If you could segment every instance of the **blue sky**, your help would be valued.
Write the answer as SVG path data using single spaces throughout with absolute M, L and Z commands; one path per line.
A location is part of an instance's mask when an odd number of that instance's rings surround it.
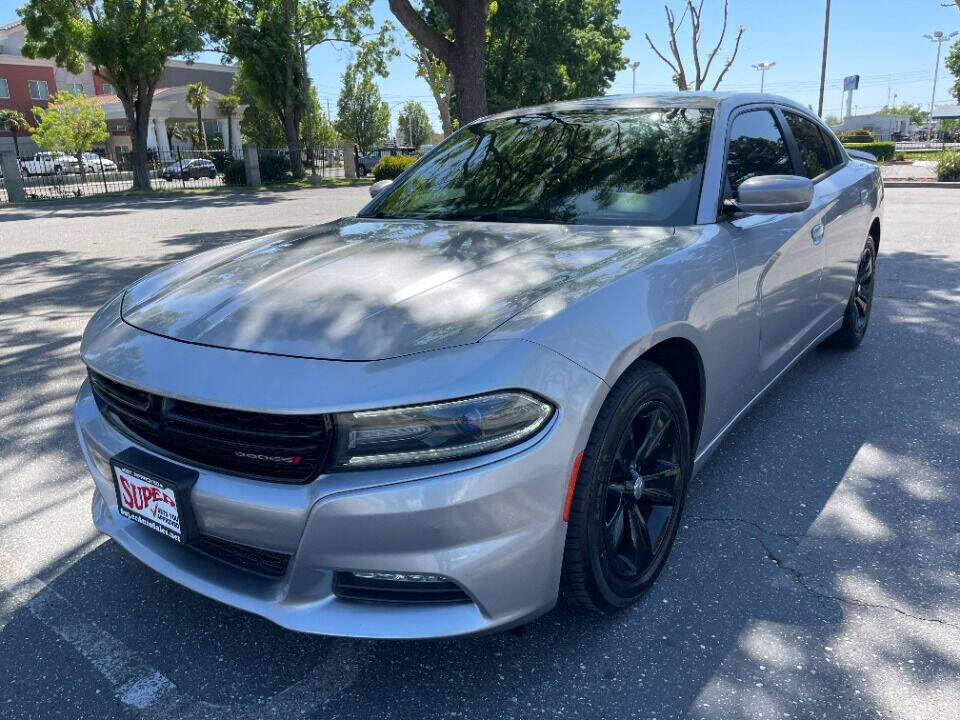
M 930 104 L 936 47 L 922 36 L 935 30 L 960 30 L 960 11 L 955 7 L 944 8 L 938 0 L 833 0 L 825 112 L 838 113 L 841 103 L 840 77 L 861 74 L 861 88 L 853 98 L 861 113 L 880 108 L 895 94 L 900 101 Z M 730 0 L 731 25 L 747 28 L 736 61 L 720 88 L 728 90 L 759 90 L 759 73 L 750 66 L 763 60 L 777 63 L 766 75 L 766 89 L 816 107 L 825 0 Z M 667 90 L 671 72 L 648 48 L 643 33 L 648 32 L 661 47 L 666 36 L 662 0 L 622 0 L 620 21 L 632 35 L 625 45 L 625 55 L 641 63 L 637 70 L 637 89 Z M 411 98 L 422 102 L 437 126 L 437 111 L 425 82 L 415 77 L 412 62 L 401 56 L 390 64 L 388 77 L 378 80 L 384 99 L 394 107 Z M 350 51 L 324 47 L 313 50 L 309 58 L 310 72 L 324 106 L 328 99 L 334 114 L 342 70 L 351 58 Z M 723 0 L 705 0 L 705 41 L 719 31 L 719 13 Z M 0 24 L 14 20 L 19 0 L 0 0 Z M 608 93 L 631 92 L 631 73 L 629 69 L 619 74 Z M 937 102 L 950 102 L 948 90 L 953 81 L 941 65 Z M 384 0 L 375 0 L 374 11 L 379 21 L 392 17 Z M 398 43 L 406 52 L 410 49 L 402 32 L 398 32 Z M 732 48 L 732 35 L 725 43 L 720 55 Z M 671 7 L 680 8 L 682 0 L 670 0 Z

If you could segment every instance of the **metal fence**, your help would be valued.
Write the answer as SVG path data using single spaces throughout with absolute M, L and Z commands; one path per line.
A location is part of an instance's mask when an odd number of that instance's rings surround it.
M 20 174 L 27 199 L 74 198 L 123 192 L 133 188 L 132 155 L 128 152 L 97 152 L 83 154 L 80 159 L 62 154 L 48 153 L 41 159 L 25 157 L 20 159 Z M 221 150 L 175 150 L 164 152 L 151 149 L 147 152 L 151 189 L 159 191 L 247 184 L 241 151 L 233 153 Z M 328 178 L 344 177 L 342 157 L 338 149 L 319 147 L 301 149 L 301 156 L 306 174 Z M 285 148 L 265 148 L 258 151 L 262 184 L 289 182 L 292 178 L 289 150 Z M 0 175 L 0 202 L 8 201 L 6 191 Z

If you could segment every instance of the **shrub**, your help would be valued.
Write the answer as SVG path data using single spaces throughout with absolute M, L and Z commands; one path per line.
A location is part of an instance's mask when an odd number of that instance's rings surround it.
M 841 141 L 845 143 L 872 143 L 876 141 L 875 135 L 871 131 L 864 129 L 857 129 L 859 130 L 848 131 L 839 133 L 838 136 Z
M 887 141 L 877 142 L 853 143 L 844 141 L 844 147 L 870 153 L 876 157 L 878 161 L 888 161 L 894 158 L 896 150 L 896 143 Z
M 895 155 L 895 159 L 898 161 L 904 161 L 906 158 L 906 154 L 901 151 L 897 151 Z
M 290 178 L 290 162 L 287 156 L 279 153 L 264 153 L 259 155 L 259 164 L 261 183 L 268 183 L 281 182 Z
M 946 181 L 953 182 L 960 181 L 960 151 L 946 151 L 941 154 L 938 160 L 937 167 L 937 175 L 939 181 Z
M 245 162 L 241 159 L 234 159 L 226 165 L 223 171 L 223 178 L 225 183 L 231 185 L 246 185 Z
M 397 155 L 393 156 L 385 156 L 374 166 L 372 170 L 375 180 L 394 179 L 410 166 L 415 163 L 417 158 L 404 155 Z

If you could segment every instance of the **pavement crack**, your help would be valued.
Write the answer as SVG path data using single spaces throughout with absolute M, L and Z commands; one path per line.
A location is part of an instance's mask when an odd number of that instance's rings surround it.
M 740 518 L 695 516 L 688 516 L 694 520 L 723 524 L 734 525 L 747 525 L 766 535 L 777 537 L 787 540 L 795 544 L 799 544 L 800 536 L 770 530 L 753 521 Z
M 767 557 L 781 570 L 785 572 L 799 587 L 809 594 L 820 599 L 834 601 L 842 604 L 872 609 L 891 611 L 911 619 L 919 621 L 939 624 L 960 630 L 960 626 L 940 618 L 922 616 L 913 614 L 896 606 L 882 603 L 874 603 L 824 592 L 818 589 L 809 582 L 805 574 L 796 568 L 789 565 L 758 536 L 749 535 L 759 543 Z

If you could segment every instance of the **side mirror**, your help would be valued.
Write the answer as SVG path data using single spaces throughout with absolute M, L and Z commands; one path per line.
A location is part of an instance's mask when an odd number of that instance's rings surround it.
M 378 181 L 372 184 L 369 189 L 370 194 L 371 198 L 376 196 L 392 184 L 393 180 L 389 179 Z
M 740 211 L 753 214 L 773 214 L 801 212 L 809 207 L 813 199 L 814 187 L 811 179 L 790 175 L 768 175 L 751 177 L 739 186 L 734 204 Z

